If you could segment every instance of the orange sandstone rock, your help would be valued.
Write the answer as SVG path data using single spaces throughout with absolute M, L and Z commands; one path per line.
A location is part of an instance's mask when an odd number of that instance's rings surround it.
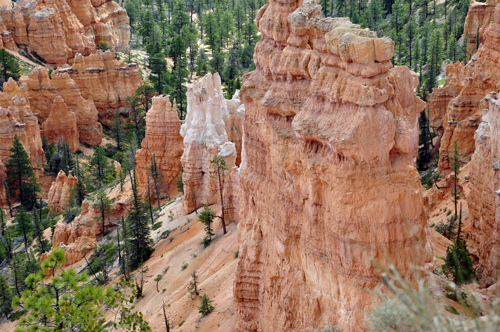
M 439 168 L 443 170 L 450 168 L 450 163 L 449 156 L 452 152 L 454 140 L 458 142 L 460 154 L 463 161 L 468 161 L 475 149 L 474 134 L 479 125 L 481 114 L 480 102 L 489 92 L 500 90 L 500 64 L 497 59 L 500 59 L 500 50 L 498 46 L 500 42 L 500 10 L 497 9 L 494 14 L 495 20 L 486 31 L 484 37 L 484 42 L 477 52 L 463 69 L 463 73 L 457 74 L 457 80 L 450 80 L 449 84 L 456 86 L 449 88 L 445 85 L 444 89 L 454 90 L 461 86 L 457 82 L 463 74 L 463 86 L 459 93 L 455 98 L 451 99 L 448 105 L 446 114 L 442 121 L 444 132 L 442 137 L 439 155 Z M 435 89 L 433 93 L 434 96 L 442 94 L 442 90 Z M 436 114 L 441 112 L 437 110 Z
M 31 107 L 38 114 L 40 121 L 44 121 L 48 119 L 52 106 L 53 101 L 58 94 L 67 105 L 68 111 L 75 114 L 79 135 L 80 142 L 91 146 L 100 145 L 102 138 L 102 127 L 98 120 L 98 113 L 96 108 L 92 99 L 85 99 L 82 95 L 81 91 L 75 81 L 71 79 L 68 73 L 56 71 L 55 70 L 49 78 L 48 69 L 39 67 L 30 73 L 29 78 L 21 77 L 20 84 L 26 83 L 28 87 Z
M 65 172 L 61 170 L 57 176 L 56 180 L 52 184 L 49 191 L 48 198 L 48 205 L 52 213 L 57 214 L 62 213 L 69 204 L 71 187 L 76 187 L 78 180 L 77 178 L 72 176 L 73 175 L 66 176 Z
M 415 164 L 418 139 L 418 115 L 426 105 L 415 96 L 414 89 L 418 84 L 417 76 L 406 67 L 391 68 L 395 42 L 386 38 L 377 38 L 374 32 L 363 30 L 344 18 L 321 18 L 321 8 L 317 1 L 278 2 L 271 0 L 258 13 L 257 22 L 262 38 L 256 46 L 254 57 L 256 70 L 245 76 L 240 97 L 245 106 L 244 136 L 240 169 L 239 222 L 240 241 L 239 260 L 234 283 L 234 293 L 239 319 L 237 331 L 302 331 L 335 324 L 344 331 L 362 331 L 365 311 L 377 300 L 367 291 L 379 285 L 381 271 L 376 265 L 394 264 L 402 275 L 412 278 L 414 265 L 425 266 L 431 262 L 430 232 L 426 222 L 420 180 Z
M 56 66 L 71 62 L 77 53 L 88 55 L 93 52 L 100 42 L 104 42 L 114 49 L 121 51 L 127 50 L 130 37 L 130 31 L 129 20 L 125 10 L 116 3 L 108 0 L 101 3 L 93 3 L 89 0 L 19 0 L 14 8 L 8 8 L 4 6 L 0 9 L 0 17 L 3 21 L 8 32 L 12 33 L 14 41 L 34 55 L 48 63 Z
M 48 118 L 43 124 L 43 133 L 47 138 L 50 143 L 58 144 L 63 140 L 68 143 L 72 152 L 74 152 L 78 149 L 79 143 L 77 124 L 75 114 L 71 112 L 69 112 L 67 106 L 64 101 L 59 95 L 54 100 L 51 112 Z
M 127 107 L 126 98 L 134 95 L 137 88 L 144 84 L 136 64 L 126 64 L 115 59 L 113 52 L 99 52 L 86 57 L 80 55 L 76 55 L 74 63 L 71 67 L 67 65 L 58 69 L 57 73 L 67 73 L 76 83 L 80 89 L 83 97 L 87 99 L 92 99 L 99 113 L 99 120 L 106 126 L 111 127 L 114 119 L 114 114 L 117 109 L 123 109 Z
M 481 124 L 475 133 L 476 150 L 472 157 L 469 176 L 470 186 L 470 194 L 466 197 L 473 223 L 467 233 L 468 248 L 478 261 L 480 269 L 480 278 L 491 284 L 491 278 L 498 278 L 500 267 L 499 263 L 500 259 L 500 214 L 499 210 L 500 204 L 500 119 L 500 96 L 495 93 L 490 93 L 481 104 L 484 110 Z
M 219 152 L 219 148 L 228 141 L 228 136 L 223 118 L 223 108 L 227 112 L 225 116 L 230 117 L 227 105 L 228 101 L 223 96 L 220 77 L 218 73 L 206 75 L 203 79 L 188 86 L 187 99 L 187 113 L 185 121 L 181 128 L 181 134 L 184 139 L 184 152 L 181 159 L 183 170 L 183 181 L 184 195 L 182 201 L 188 214 L 204 204 L 210 205 L 219 202 L 218 185 L 218 179 L 216 175 L 216 169 L 211 161 Z
M 159 186 L 159 193 L 161 197 L 167 197 L 167 189 L 169 197 L 176 189 L 176 182 L 182 169 L 181 158 L 184 150 L 183 139 L 180 133 L 181 125 L 177 113 L 175 104 L 173 108 L 168 97 L 159 96 L 153 98 L 151 107 L 146 116 L 146 133 L 141 145 L 142 147 L 136 154 L 136 160 L 137 164 L 136 169 L 141 192 L 146 193 L 149 179 L 150 189 L 152 196 L 156 189 L 150 176 L 151 158 L 154 154 L 157 165 L 161 172 L 163 178 Z
M 467 48 L 469 52 L 475 52 L 477 45 L 477 34 L 479 31 L 479 42 L 482 43 L 484 42 L 484 36 L 485 32 L 492 22 L 495 10 L 498 0 L 488 0 L 484 3 L 473 0 L 470 3 L 469 9 L 464 25 L 464 36 L 468 36 L 468 43 Z

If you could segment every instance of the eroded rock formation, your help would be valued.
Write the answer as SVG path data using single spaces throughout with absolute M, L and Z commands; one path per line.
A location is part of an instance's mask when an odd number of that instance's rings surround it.
M 464 36 L 467 36 L 467 41 L 468 45 L 467 48 L 469 52 L 475 52 L 477 45 L 478 31 L 479 33 L 479 43 L 484 43 L 484 36 L 485 32 L 492 22 L 495 10 L 498 0 L 488 0 L 484 3 L 473 0 L 470 3 L 469 9 L 464 25 Z
M 233 96 L 231 100 L 223 100 L 222 107 L 222 118 L 225 124 L 225 129 L 228 136 L 228 140 L 235 144 L 235 156 L 236 158 L 235 163 L 238 167 L 241 162 L 242 136 L 243 138 L 243 123 L 245 116 L 245 106 L 241 102 L 239 95 L 239 90 L 237 90 Z
M 176 182 L 179 177 L 182 168 L 181 159 L 184 150 L 183 139 L 180 133 L 181 125 L 177 113 L 176 106 L 172 107 L 168 97 L 159 96 L 153 98 L 152 105 L 146 116 L 146 131 L 144 140 L 142 142 L 142 148 L 136 152 L 136 158 L 137 163 L 136 170 L 141 192 L 146 194 L 149 179 L 151 194 L 155 193 L 156 188 L 151 177 L 151 156 L 154 155 L 158 167 L 161 172 L 162 177 L 162 181 L 157 184 L 160 197 L 166 197 L 174 192 L 176 187 Z
M 403 275 L 412 277 L 412 265 L 424 266 L 432 257 L 419 177 L 415 165 L 418 137 L 417 117 L 426 105 L 413 94 L 418 82 L 416 75 L 406 67 L 390 68 L 395 44 L 388 38 L 377 38 L 374 32 L 363 30 L 344 18 L 322 18 L 318 1 L 299 1 L 286 3 L 270 0 L 257 14 L 258 28 L 262 35 L 254 55 L 256 70 L 245 76 L 240 96 L 245 106 L 245 114 L 242 160 L 240 168 L 240 244 L 239 259 L 234 285 L 234 294 L 239 316 L 238 331 L 301 331 L 335 324 L 344 331 L 363 331 L 364 312 L 375 300 L 368 291 L 379 284 L 380 270 L 375 266 L 394 264 Z
M 64 266 L 73 264 L 81 260 L 88 253 L 93 250 L 98 236 L 103 232 L 100 214 L 91 207 L 93 202 L 86 199 L 82 204 L 82 212 L 70 225 L 60 222 L 56 226 L 52 243 L 53 247 L 64 247 L 66 260 Z M 119 217 L 127 214 L 127 210 L 131 204 L 131 198 L 128 196 L 118 200 L 111 204 L 109 212 L 106 217 L 104 226 L 106 229 L 114 227 L 119 221 Z M 41 257 L 43 261 L 48 254 Z
M 470 194 L 466 197 L 472 219 L 472 225 L 468 233 L 467 241 L 472 255 L 478 259 L 480 270 L 480 276 L 483 281 L 493 277 L 498 278 L 500 270 L 500 177 L 500 96 L 495 93 L 491 93 L 484 100 L 482 104 L 483 112 L 482 122 L 475 134 L 476 150 L 472 158 L 469 175 L 470 183 Z
M 184 152 L 181 159 L 183 170 L 183 184 L 184 188 L 183 205 L 188 213 L 205 204 L 211 205 L 219 201 L 218 195 L 214 194 L 218 187 L 218 180 L 215 173 L 216 169 L 211 161 L 219 152 L 219 147 L 228 141 L 225 124 L 222 118 L 222 109 L 225 99 L 222 92 L 221 82 L 219 73 L 205 75 L 203 79 L 188 86 L 187 97 L 187 113 L 184 124 L 182 125 L 180 133 L 184 139 Z
M 132 63 L 126 64 L 115 59 L 113 52 L 107 52 L 97 51 L 97 53 L 85 57 L 77 54 L 73 66 L 66 65 L 58 69 L 58 73 L 67 73 L 76 83 L 80 89 L 83 97 L 86 99 L 92 99 L 99 113 L 99 120 L 108 127 L 112 126 L 113 121 L 116 110 L 127 107 L 126 98 L 134 95 L 137 88 L 144 84 L 136 64 Z
M 48 198 L 48 204 L 49 208 L 52 213 L 57 214 L 62 213 L 69 204 L 71 188 L 76 187 L 78 180 L 77 178 L 71 175 L 67 176 L 64 171 L 61 170 L 58 174 L 56 180 L 52 184 L 49 191 Z
M 467 162 L 475 149 L 474 134 L 479 125 L 481 117 L 480 101 L 489 93 L 500 89 L 500 47 L 500 12 L 497 8 L 494 15 L 495 19 L 486 31 L 484 37 L 484 42 L 477 52 L 463 69 L 463 75 L 460 68 L 456 73 L 456 79 L 448 80 L 451 87 L 445 86 L 444 90 L 456 92 L 461 86 L 459 82 L 462 76 L 463 86 L 458 95 L 449 101 L 445 115 L 442 119 L 443 133 L 439 155 L 439 169 L 450 169 L 450 163 L 449 156 L 452 152 L 454 140 L 458 142 L 461 159 Z M 444 106 L 439 106 L 431 110 L 431 118 L 439 118 Z M 439 99 L 438 95 L 447 94 L 441 89 L 434 89 L 433 94 L 429 97 L 433 100 Z
M 79 141 L 82 143 L 93 146 L 100 144 L 102 139 L 102 126 L 98 121 L 98 113 L 96 108 L 92 99 L 85 99 L 82 95 L 80 89 L 74 80 L 69 77 L 68 73 L 64 72 L 54 71 L 49 78 L 49 71 L 45 68 L 39 67 L 30 72 L 29 77 L 24 76 L 20 78 L 19 85 L 12 81 L 8 83 L 7 88 L 4 84 L 4 89 L 9 95 L 21 93 L 30 97 L 29 98 L 32 111 L 38 114 L 39 121 L 43 122 L 48 119 L 52 108 L 53 101 L 58 95 L 64 100 L 69 112 L 75 115 L 77 124 Z
M 53 102 L 52 109 L 48 118 L 43 124 L 43 135 L 45 135 L 50 143 L 60 144 L 63 140 L 68 143 L 72 152 L 75 152 L 79 146 L 79 138 L 76 118 L 74 113 L 68 111 L 67 105 L 60 96 L 56 96 Z
M 120 50 L 127 50 L 130 37 L 129 19 L 125 10 L 116 3 L 110 0 L 99 1 L 83 0 L 19 0 L 14 8 L 8 8 L 4 5 L 0 9 L 0 16 L 6 28 L 5 32 L 11 34 L 16 44 L 50 64 L 61 65 L 71 61 L 77 53 L 88 55 L 102 42 L 115 49 Z

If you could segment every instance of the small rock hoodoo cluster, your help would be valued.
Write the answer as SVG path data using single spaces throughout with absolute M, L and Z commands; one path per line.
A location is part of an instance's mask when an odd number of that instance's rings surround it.
M 93 1 L 87 0 L 20 0 L 15 3 L 14 7 L 10 9 L 5 6 L 0 7 L 0 14 L 3 46 L 9 49 L 21 48 L 51 65 L 58 66 L 72 62 L 77 53 L 88 55 L 102 42 L 115 49 L 121 51 L 127 50 L 131 35 L 130 32 L 129 19 L 125 10 L 112 0 Z
M 419 176 L 415 166 L 418 136 L 417 117 L 426 105 L 415 96 L 414 89 L 418 83 L 416 75 L 405 67 L 390 68 L 395 44 L 389 39 L 376 37 L 374 32 L 361 29 L 346 18 L 322 18 L 318 1 L 286 2 L 271 0 L 257 14 L 257 24 L 262 37 L 256 48 L 254 59 L 257 69 L 245 77 L 240 96 L 246 110 L 240 176 L 240 258 L 235 277 L 234 292 L 239 318 L 238 331 L 301 331 L 311 327 L 321 328 L 325 324 L 337 325 L 344 331 L 362 331 L 363 311 L 375 301 L 366 289 L 375 287 L 379 282 L 380 271 L 375 267 L 377 261 L 383 265 L 394 264 L 403 275 L 412 277 L 412 265 L 423 266 L 430 262 L 432 256 Z

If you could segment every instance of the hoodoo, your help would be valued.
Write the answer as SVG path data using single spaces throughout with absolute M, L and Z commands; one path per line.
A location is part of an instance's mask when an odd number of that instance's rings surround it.
M 240 96 L 246 111 L 240 181 L 240 251 L 234 286 L 234 294 L 239 316 L 238 331 L 303 331 L 311 328 L 321 328 L 326 324 L 336 325 L 344 331 L 363 331 L 363 311 L 376 301 L 367 290 L 379 284 L 380 270 L 376 266 L 394 264 L 403 275 L 413 277 L 413 266 L 423 266 L 431 261 L 431 250 L 419 176 L 415 166 L 418 137 L 417 116 L 426 106 L 413 92 L 418 83 L 417 76 L 406 67 L 390 68 L 395 45 L 391 39 L 376 37 L 376 33 L 363 29 L 344 18 L 323 18 L 317 1 L 280 2 L 271 0 L 257 14 L 257 25 L 262 35 L 254 55 L 256 70 L 245 76 Z
M 136 156 L 137 163 L 136 170 L 141 192 L 145 193 L 148 192 L 148 183 L 151 197 L 156 197 L 156 189 L 160 197 L 172 196 L 176 186 L 176 182 L 179 177 L 182 167 L 180 159 L 184 149 L 183 140 L 180 131 L 181 126 L 174 103 L 173 108 L 168 97 L 159 96 L 153 98 L 152 105 L 146 116 L 146 132 L 141 149 L 137 151 Z M 157 167 L 162 175 L 153 180 L 152 163 L 153 156 Z

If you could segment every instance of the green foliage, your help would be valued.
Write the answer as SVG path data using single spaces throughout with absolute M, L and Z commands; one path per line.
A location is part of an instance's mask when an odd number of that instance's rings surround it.
M 95 148 L 93 155 L 90 160 L 90 171 L 93 177 L 94 185 L 100 188 L 108 182 L 112 176 L 114 171 L 112 165 L 110 165 L 106 156 L 106 152 L 103 147 L 99 146 L 100 147 Z
M 190 295 L 190 297 L 197 296 L 199 296 L 199 292 L 200 290 L 198 287 L 198 277 L 196 273 L 196 271 L 195 271 L 191 274 L 192 280 L 188 286 L 188 291 Z
M 132 186 L 132 203 L 127 220 L 128 237 L 130 258 L 129 259 L 129 269 L 134 270 L 147 260 L 151 255 L 154 250 L 153 247 L 153 241 L 150 236 L 150 228 L 146 212 L 147 208 L 139 195 L 137 179 L 136 179 L 135 170 L 133 171 Z
M 17 59 L 12 55 L 5 49 L 0 49 L 0 75 L 4 81 L 8 81 L 9 77 L 17 80 L 20 78 L 20 74 L 21 70 Z
M 13 292 L 11 288 L 8 284 L 6 278 L 2 275 L 0 275 L 0 315 L 4 315 L 7 317 L 12 311 L 12 299 L 14 296 Z
M 119 327 L 126 331 L 151 331 L 150 327 L 143 319 L 142 312 L 132 313 L 133 308 L 127 305 L 133 302 L 135 297 L 130 290 L 130 284 L 123 281 L 118 284 L 115 289 L 92 285 L 88 283 L 89 279 L 86 273 L 78 273 L 73 269 L 62 270 L 57 276 L 54 272 L 61 267 L 64 261 L 64 250 L 60 248 L 54 248 L 48 258 L 42 264 L 42 269 L 51 271 L 52 279 L 46 279 L 44 273 L 31 274 L 26 278 L 27 288 L 20 297 L 15 297 L 13 301 L 14 308 L 20 306 L 26 310 L 26 315 L 21 318 L 15 332 L 30 331 L 105 331 L 106 319 L 104 307 L 111 308 L 117 312 L 118 319 L 110 324 L 115 330 Z
M 31 220 L 31 218 L 23 206 L 21 206 L 18 213 L 15 218 L 16 224 L 16 232 L 17 234 L 22 236 L 24 241 L 25 250 L 27 251 L 29 246 L 30 234 L 33 229 L 33 224 Z
M 237 259 L 239 255 L 239 250 L 237 250 L 236 252 L 235 250 L 234 257 L 236 259 Z
M 181 269 L 184 270 L 188 267 L 188 264 L 184 262 L 183 263 L 181 266 Z
M 104 190 L 100 189 L 97 193 L 93 201 L 92 207 L 100 216 L 94 218 L 102 220 L 101 221 L 102 234 L 104 237 L 105 233 L 105 224 L 106 216 L 111 212 L 111 208 L 112 200 L 108 198 Z
M 111 50 L 111 46 L 110 48 L 107 43 L 101 41 L 97 47 L 97 49 L 101 50 L 102 51 L 106 51 Z
M 7 182 L 10 194 L 15 197 L 19 198 L 20 202 L 26 209 L 30 210 L 37 200 L 37 193 L 40 192 L 40 187 L 38 183 L 28 155 L 17 135 L 14 136 L 13 145 L 8 149 L 11 153 L 6 164 L 6 168 Z
M 163 223 L 162 222 L 158 222 L 154 224 L 152 228 L 153 231 L 155 231 L 161 228 Z
M 213 301 L 208 297 L 205 293 L 201 299 L 201 303 L 199 307 L 198 308 L 199 313 L 203 315 L 203 316 L 207 316 L 209 314 L 213 311 L 215 307 L 212 305 Z
M 447 253 L 443 270 L 450 274 L 454 278 L 455 283 L 460 284 L 471 282 L 475 277 L 475 271 L 473 267 L 473 262 L 471 258 L 467 249 L 465 241 L 459 238 L 451 245 L 447 249 Z
M 106 284 L 109 280 L 109 275 L 113 266 L 113 264 L 116 259 L 118 255 L 118 249 L 115 243 L 110 242 L 95 247 L 94 252 L 89 261 L 89 264 L 87 268 L 87 272 L 95 274 L 100 284 Z M 100 271 L 102 275 L 97 275 Z
M 180 193 L 184 194 L 183 184 L 182 177 L 182 170 L 181 172 L 178 179 L 176 180 L 176 184 L 177 188 Z
M 212 236 L 214 235 L 212 227 L 212 224 L 216 215 L 214 211 L 207 205 L 205 205 L 203 210 L 199 215 L 199 220 L 206 226 L 204 230 L 206 231 L 206 236 L 203 240 L 202 244 L 206 247 L 211 243 Z

